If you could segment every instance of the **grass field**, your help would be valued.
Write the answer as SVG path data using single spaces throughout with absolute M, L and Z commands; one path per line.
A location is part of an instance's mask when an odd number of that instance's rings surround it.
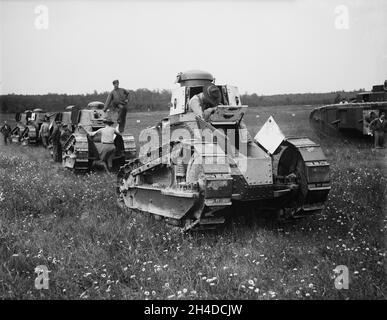
M 222 230 L 215 232 L 182 234 L 149 217 L 127 212 L 118 207 L 115 200 L 115 175 L 98 172 L 80 176 L 74 175 L 52 162 L 47 152 L 40 147 L 0 146 L 0 298 L 13 299 L 385 299 L 387 294 L 386 269 L 386 234 L 387 228 L 386 199 L 385 153 L 371 151 L 371 142 L 362 138 L 353 141 L 331 139 L 320 141 L 309 128 L 308 117 L 311 107 L 287 107 L 250 109 L 245 119 L 251 133 L 255 134 L 271 113 L 286 134 L 308 136 L 320 142 L 331 164 L 332 188 L 326 208 L 322 214 L 291 224 L 280 224 L 271 220 L 236 218 Z M 139 130 L 153 124 L 165 114 L 155 113 L 128 113 L 128 131 L 138 137 Z M 346 265 L 349 270 L 349 289 L 337 290 L 334 285 L 334 268 L 339 265 Z M 36 290 L 34 284 L 37 275 L 33 270 L 40 265 L 46 265 L 49 270 L 49 290 Z M 0 121 L 6 117 L 0 115 Z

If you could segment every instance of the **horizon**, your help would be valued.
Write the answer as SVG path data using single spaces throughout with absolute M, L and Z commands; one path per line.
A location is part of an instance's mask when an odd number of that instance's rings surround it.
M 268 96 L 289 95 L 293 95 L 316 94 L 320 94 L 345 93 L 353 93 L 366 91 L 365 92 L 371 91 L 372 88 L 368 90 L 364 88 L 359 89 L 347 90 L 338 90 L 323 92 L 305 92 L 285 93 L 263 94 L 259 94 L 255 92 L 244 92 L 239 94 L 244 95 L 252 95 L 256 94 L 258 96 Z M 66 93 L 64 92 L 60 93 L 56 92 L 41 93 L 37 94 L 33 93 L 32 94 L 28 93 L 27 94 L 21 93 L 14 93 L 0 94 L 0 96 L 15 95 L 34 96 L 38 95 L 42 96 L 49 95 L 63 95 L 74 96 L 81 95 L 85 96 L 88 95 L 92 95 L 109 94 L 111 91 L 101 91 L 93 90 L 93 92 L 81 93 Z M 132 91 L 143 90 L 148 90 L 152 92 L 156 92 L 167 91 L 171 92 L 172 89 L 156 89 L 140 88 L 135 89 L 127 89 Z
M 240 92 L 241 95 L 252 95 L 256 94 L 258 96 L 266 96 L 289 95 L 293 95 L 316 94 L 321 94 L 344 93 L 372 92 L 372 86 L 370 89 L 364 88 L 345 90 L 337 90 L 322 92 L 291 92 L 268 94 L 260 94 L 256 92 Z M 91 91 L 93 92 L 77 93 L 56 92 L 38 93 L 40 94 L 31 93 L 14 93 L 0 94 L 0 96 L 13 95 L 23 95 L 27 96 L 34 95 L 70 95 L 68 96 L 77 95 L 92 95 L 109 94 L 110 92 L 109 90 L 101 91 L 95 89 Z M 136 89 L 124 88 L 135 92 L 139 90 L 146 90 L 159 93 L 160 92 L 165 91 L 172 92 L 173 88 L 168 89 L 158 88 L 153 89 L 145 88 L 138 88 Z M 382 85 L 383 83 L 378 84 L 373 85 Z

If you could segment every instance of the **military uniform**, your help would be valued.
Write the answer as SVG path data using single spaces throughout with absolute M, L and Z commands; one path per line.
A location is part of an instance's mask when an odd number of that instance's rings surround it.
M 374 142 L 375 144 L 375 148 L 384 148 L 384 139 L 385 133 L 387 130 L 387 121 L 384 119 L 377 118 L 379 119 L 374 119 L 370 124 L 370 128 L 373 133 L 375 138 Z
M 4 144 L 6 145 L 8 142 L 11 132 L 12 131 L 10 126 L 9 125 L 5 123 L 1 129 L 2 130 L 0 130 L 3 135 L 4 139 Z
M 61 133 L 60 129 L 58 124 L 55 124 L 54 127 L 53 131 L 49 139 L 52 143 L 53 147 L 53 158 L 55 162 L 62 162 L 62 149 L 60 141 Z
M 204 120 L 208 121 L 211 114 L 215 109 L 216 108 L 212 106 L 205 101 L 203 93 L 199 93 L 191 98 L 189 102 L 189 108 L 191 112 L 196 113 L 194 114 L 200 117 L 205 119 Z
M 112 157 L 115 153 L 116 149 L 115 147 L 114 140 L 115 134 L 116 134 L 120 135 L 120 133 L 116 128 L 112 127 L 113 121 L 110 120 L 112 119 L 106 119 L 103 121 L 107 124 L 106 127 L 105 127 L 93 132 L 88 132 L 89 136 L 93 136 L 99 133 L 101 134 L 101 146 L 99 149 L 99 156 L 100 160 L 104 161 L 108 165 L 108 169 L 112 167 Z
M 199 93 L 191 98 L 189 102 L 189 110 L 205 120 L 205 121 L 209 121 L 210 119 L 211 114 L 216 110 L 216 106 L 206 101 L 206 99 L 204 93 Z M 246 137 L 248 142 L 252 142 L 252 139 L 250 134 L 247 129 L 247 127 L 243 120 L 239 122 L 239 129 L 244 131 L 245 129 L 246 133 Z
M 39 133 L 40 138 L 41 136 L 43 146 L 44 146 L 46 149 L 48 145 L 49 133 L 49 123 L 45 121 L 45 122 L 42 123 Z
M 119 124 L 119 130 L 120 132 L 124 132 L 126 122 L 127 106 L 127 100 L 129 96 L 129 91 L 125 89 L 120 88 L 116 88 L 110 92 L 105 103 L 105 107 L 104 108 L 105 112 L 111 106 L 118 111 L 117 123 Z

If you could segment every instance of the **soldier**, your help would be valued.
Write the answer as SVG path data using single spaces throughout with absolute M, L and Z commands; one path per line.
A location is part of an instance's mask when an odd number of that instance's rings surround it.
M 129 94 L 129 91 L 125 89 L 119 87 L 119 81 L 114 79 L 113 83 L 114 89 L 109 94 L 105 103 L 104 111 L 107 111 L 111 106 L 118 111 L 117 123 L 118 123 L 120 133 L 124 132 L 126 120 L 127 106 Z
M 64 145 L 70 137 L 72 133 L 67 124 L 63 124 L 60 136 L 60 141 L 62 149 L 63 150 Z
M 53 130 L 51 136 L 50 135 L 49 140 L 52 144 L 53 148 L 53 160 L 56 162 L 62 162 L 62 149 L 60 141 L 61 132 L 60 129 L 60 121 L 55 121 L 53 126 Z
M 379 118 L 373 120 L 370 124 L 370 128 L 374 136 L 374 145 L 375 149 L 379 149 L 384 148 L 384 139 L 385 133 L 387 130 L 387 123 L 385 119 L 385 114 L 386 113 L 382 112 Z
M 191 98 L 189 102 L 189 109 L 193 112 L 198 116 L 202 118 L 206 121 L 210 121 L 210 116 L 216 111 L 217 106 L 221 104 L 221 93 L 219 88 L 213 84 L 204 86 L 203 92 L 196 95 Z M 239 129 L 246 130 L 247 136 L 247 142 L 250 143 L 252 142 L 252 138 L 247 130 L 247 127 L 243 121 L 240 120 Z
M 116 150 L 114 142 L 114 134 L 121 135 L 121 134 L 117 129 L 113 127 L 114 121 L 108 117 L 103 120 L 106 125 L 105 127 L 93 132 L 89 132 L 85 130 L 91 137 L 99 133 L 101 134 L 101 141 L 102 145 L 99 151 L 100 160 L 102 160 L 106 171 L 110 170 L 112 167 L 112 157 L 115 153 Z
M 196 95 L 191 98 L 189 102 L 189 109 L 193 112 L 198 116 L 202 118 L 206 121 L 208 121 L 211 114 L 215 112 L 216 108 L 221 102 L 221 93 L 218 87 L 214 84 L 210 84 L 203 88 L 203 92 Z
M 45 117 L 41 126 L 39 133 L 39 137 L 41 138 L 44 148 L 47 148 L 48 146 L 48 140 L 50 135 L 49 130 L 49 122 L 47 117 Z
M 4 144 L 7 145 L 11 132 L 12 131 L 10 126 L 7 123 L 7 121 L 4 121 L 4 125 L 2 126 L 0 130 L 3 135 L 4 139 Z

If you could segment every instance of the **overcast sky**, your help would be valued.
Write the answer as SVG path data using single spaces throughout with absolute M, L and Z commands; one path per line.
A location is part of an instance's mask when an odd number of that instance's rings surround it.
M 387 1 L 383 0 L 331 0 L 223 1 L 219 0 L 195 1 L 8 1 L 0 0 L 0 33 L 1 37 L 0 66 L 0 89 L 2 94 L 13 93 L 40 94 L 51 92 L 72 94 L 111 90 L 113 79 L 118 78 L 122 87 L 130 89 L 144 88 L 155 89 L 170 89 L 178 72 L 193 69 L 207 70 L 215 76 L 217 83 L 226 83 L 238 86 L 241 92 L 262 94 L 318 92 L 364 88 L 370 89 L 373 84 L 381 84 L 387 77 Z

